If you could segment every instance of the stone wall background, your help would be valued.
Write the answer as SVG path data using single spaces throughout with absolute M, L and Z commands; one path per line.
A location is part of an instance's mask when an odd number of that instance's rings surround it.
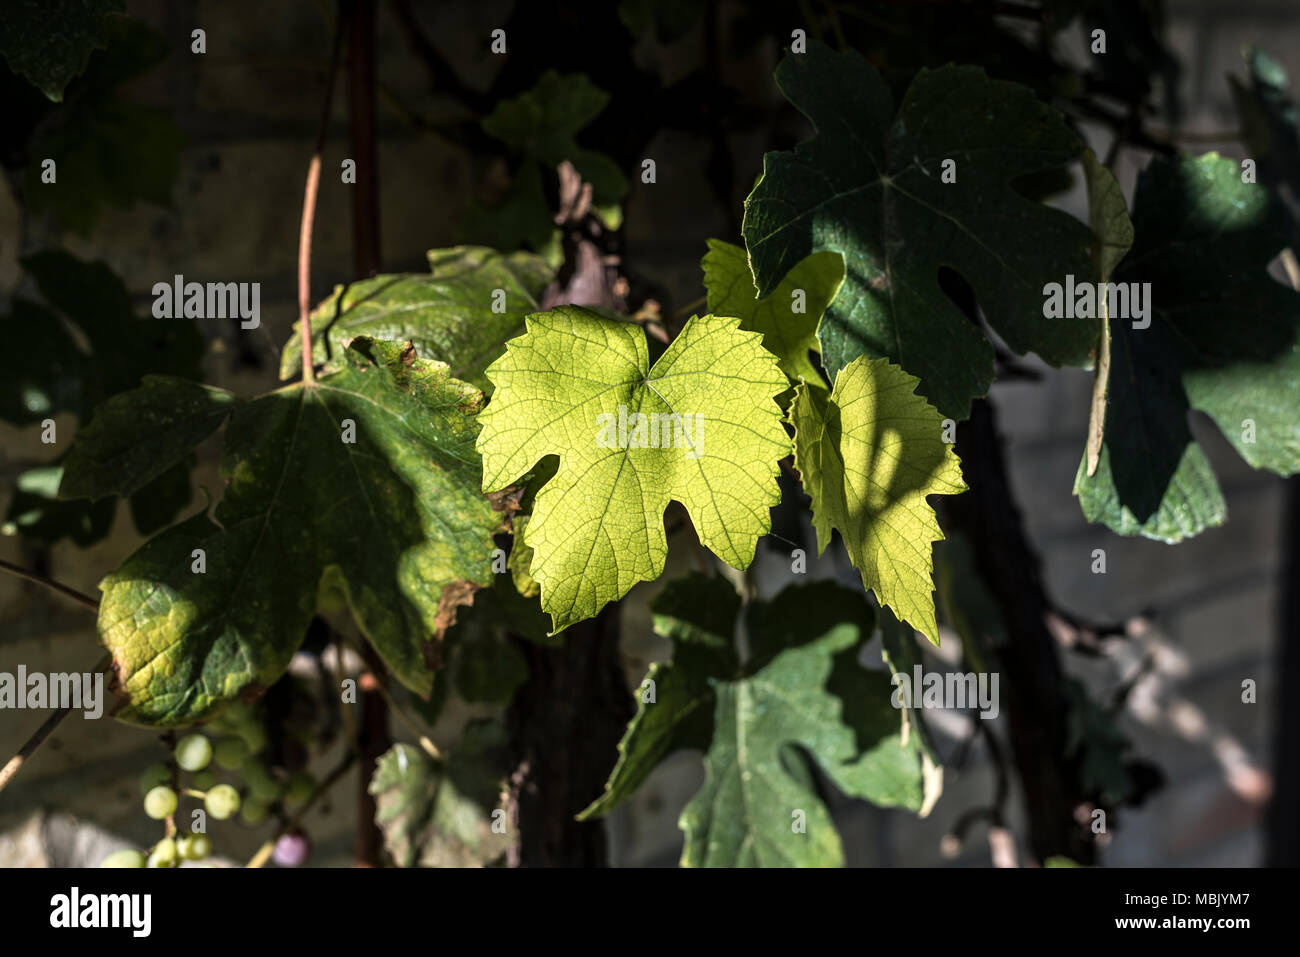
M 1152 610 L 1154 626 L 1116 662 L 1090 664 L 1071 657 L 1066 663 L 1100 694 L 1115 688 L 1149 650 L 1155 663 L 1130 696 L 1122 722 L 1140 755 L 1157 760 L 1169 779 L 1143 810 L 1123 813 L 1104 860 L 1111 865 L 1221 866 L 1260 863 L 1276 685 L 1272 660 L 1277 629 L 1281 479 L 1249 470 L 1206 420 L 1195 423 L 1229 499 L 1228 523 L 1175 548 L 1087 526 L 1070 491 L 1087 429 L 1089 374 L 1046 370 L 1040 383 L 999 384 L 994 391 L 1016 489 L 1052 595 L 1067 610 L 1101 621 Z M 232 363 L 234 342 L 215 338 L 205 365 L 211 381 L 246 394 L 274 384 L 279 350 L 295 316 L 295 273 L 299 204 L 331 36 L 317 4 L 236 0 L 130 0 L 129 11 L 166 35 L 178 52 L 136 85 L 140 99 L 167 109 L 189 138 L 172 207 L 109 212 L 90 237 L 60 236 L 43 222 L 28 225 L 26 248 L 62 244 L 77 255 L 107 261 L 147 309 L 151 285 L 178 272 L 193 280 L 261 281 L 263 325 L 245 343 L 262 362 L 260 369 Z M 135 777 L 162 753 L 153 733 L 73 716 L 0 798 L 1 865 L 40 859 L 31 814 L 38 806 L 62 811 L 119 839 L 150 840 L 156 828 L 140 811 Z M 668 305 L 688 303 L 700 294 L 698 264 L 707 236 L 733 237 L 702 176 L 707 144 L 671 132 L 658 137 L 647 152 L 658 159 L 659 183 L 633 185 L 627 212 L 629 261 L 671 293 Z M 379 112 L 384 270 L 422 270 L 425 249 L 457 243 L 454 219 L 483 176 L 459 149 L 412 129 L 381 102 Z M 1242 73 L 1240 50 L 1245 41 L 1264 45 L 1300 79 L 1300 13 L 1293 0 L 1177 0 L 1171 3 L 1170 34 L 1183 63 L 1187 130 L 1235 129 L 1225 73 Z M 928 820 L 851 803 L 837 811 L 851 864 L 922 865 L 946 861 L 939 842 L 961 812 L 989 803 L 995 772 L 978 742 L 961 769 L 947 768 L 944 796 Z M 0 670 L 85 671 L 97 657 L 91 616 L 34 586 L 0 575 Z M 681 850 L 676 815 L 703 778 L 698 755 L 678 755 L 655 774 L 636 800 L 610 820 L 615 863 L 671 866 Z M 351 272 L 350 197 L 330 172 L 346 154 L 346 97 L 340 84 L 317 217 L 313 262 L 314 299 Z M 494 64 L 455 37 L 486 34 L 505 19 L 508 1 L 477 0 L 420 7 L 420 16 L 440 24 L 433 39 L 471 85 L 486 85 Z M 51 575 L 87 592 L 140 542 L 128 518 L 120 513 L 111 537 L 87 551 L 62 543 L 50 553 Z M 380 13 L 380 80 L 397 98 L 435 115 L 440 107 L 386 10 Z M 319 865 L 349 863 L 355 794 L 343 785 L 327 807 L 308 816 Z M 645 603 L 658 586 L 642 586 L 625 602 L 624 647 L 630 686 L 666 645 L 650 633 Z M 22 461 L 46 457 L 35 430 L 0 426 L 0 508 Z M 0 296 L 15 292 L 20 230 L 14 198 L 0 188 Z M 35 714 L 0 714 L 0 755 L 12 753 L 40 720 Z M 216 850 L 244 860 L 265 835 L 217 825 Z M 770 98 L 773 45 L 738 78 L 758 97 Z M 971 730 L 959 715 L 940 714 L 932 725 L 945 758 Z M 984 829 L 977 825 L 955 855 L 958 865 L 984 865 L 991 860 Z M 779 589 L 787 562 L 764 551 L 758 577 L 764 588 Z M 197 482 L 217 490 L 216 444 L 205 445 Z M 25 564 L 34 557 L 16 538 L 0 535 L 0 557 Z M 810 574 L 856 582 L 856 572 L 811 560 Z M 206 56 L 189 55 L 189 31 L 199 25 L 209 33 Z M 1247 676 L 1259 682 L 1259 704 L 1242 705 L 1239 684 Z M 1092 548 L 1108 552 L 1107 575 L 1090 573 Z M 760 148 L 737 137 L 732 150 L 759 162 Z M 466 716 L 453 713 L 436 730 L 440 741 Z M 1130 192 L 1136 171 L 1129 152 L 1121 178 Z M 687 567 L 675 553 L 665 579 Z M 66 818 L 43 830 L 68 833 Z

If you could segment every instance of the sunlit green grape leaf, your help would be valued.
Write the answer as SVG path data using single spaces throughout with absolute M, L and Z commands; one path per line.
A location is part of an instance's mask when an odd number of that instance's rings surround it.
M 1090 274 L 1088 251 L 1092 233 L 1082 222 L 1017 193 L 1017 179 L 1063 166 L 1079 158 L 1084 146 L 1058 115 L 1024 86 L 989 79 L 979 68 L 951 66 L 919 72 L 897 110 L 882 79 L 857 52 L 837 53 L 814 41 L 805 54 L 788 54 L 775 71 L 780 90 L 813 124 L 818 134 L 791 152 L 767 153 L 762 177 L 747 200 L 742 230 L 760 297 L 769 295 L 798 263 L 812 253 L 828 249 L 842 254 L 847 277 L 819 326 L 823 363 L 832 377 L 857 356 L 887 357 L 921 380 L 921 393 L 946 415 L 963 419 L 973 398 L 985 394 L 993 376 L 993 349 L 981 330 L 942 290 L 940 269 L 951 268 L 970 285 L 990 325 L 1015 353 L 1035 352 L 1054 365 L 1088 363 L 1099 332 L 1096 319 L 1044 319 L 1043 288 L 1047 283 Z
M 873 590 L 880 602 L 937 644 L 938 635 L 934 609 L 932 543 L 944 537 L 927 496 L 933 494 L 957 494 L 965 490 L 958 457 L 943 437 L 944 423 L 938 412 L 917 394 L 917 379 L 886 360 L 860 357 L 841 370 L 831 393 L 800 385 L 789 414 L 795 429 L 795 464 L 811 500 L 820 553 L 831 541 L 832 530 L 838 530 L 866 588 Z
M 174 726 L 205 719 L 236 698 L 261 691 L 279 677 L 303 638 L 322 589 L 340 588 L 358 626 L 399 681 L 419 694 L 429 694 L 438 640 L 476 589 L 489 583 L 493 533 L 503 527 L 502 517 L 479 491 L 481 472 L 473 446 L 481 392 L 451 377 L 445 364 L 418 359 L 412 346 L 357 338 L 312 386 L 293 385 L 234 405 L 225 431 L 222 470 L 228 485 L 211 518 L 203 512 L 153 537 L 101 583 L 100 640 L 113 654 L 120 718 L 139 724 Z M 195 549 L 202 550 L 203 568 L 197 572 Z
M 24 76 L 52 101 L 61 101 L 66 87 L 71 80 L 83 72 L 93 51 L 107 46 L 108 15 L 125 13 L 125 0 L 7 0 L 0 8 L 0 50 L 12 71 Z
M 562 307 L 527 318 L 527 329 L 487 371 L 496 391 L 480 419 L 485 491 L 503 490 L 548 455 L 559 455 L 558 471 L 537 495 L 527 527 L 526 544 L 533 549 L 529 574 L 540 583 L 542 608 L 552 615 L 556 632 L 597 613 L 607 602 L 621 598 L 637 582 L 657 578 L 668 551 L 662 515 L 671 499 L 684 503 L 702 543 L 731 566 L 744 569 L 752 561 L 758 538 L 770 531 L 770 507 L 778 502 L 777 463 L 790 449 L 774 397 L 788 387 L 774 357 L 762 348 L 759 334 L 740 330 L 737 318 L 693 317 L 651 368 L 645 334 L 638 325 L 605 318 L 583 307 Z
M 821 375 L 808 353 L 821 351 L 815 332 L 826 308 L 835 297 L 845 276 L 842 259 L 833 252 L 817 253 L 796 265 L 769 297 L 757 299 L 745 249 L 711 238 L 703 263 L 708 311 L 715 315 L 741 318 L 741 328 L 762 333 L 764 347 L 778 357 L 782 369 L 792 381 L 822 382 Z
M 672 661 L 654 664 L 639 693 L 637 714 L 620 744 L 620 757 L 603 794 L 580 817 L 605 814 L 632 795 L 664 757 L 686 747 L 705 751 L 706 782 L 683 810 L 680 823 L 687 836 L 681 863 L 685 866 L 835 866 L 844 863 L 841 843 L 828 811 L 813 787 L 801 758 L 792 762 L 791 746 L 799 748 L 843 793 L 879 804 L 918 810 L 924 799 L 918 737 L 903 745 L 900 713 L 890 705 L 890 683 L 886 673 L 864 671 L 856 658 L 872 630 L 872 609 L 863 596 L 828 582 L 786 588 L 773 602 L 751 605 L 746 619 L 751 655 L 743 664 L 734 652 L 733 637 L 738 601 L 724 580 L 694 575 L 671 583 L 653 602 L 656 630 L 673 639 Z
M 430 273 L 381 275 L 342 286 L 311 312 L 314 360 L 319 363 L 342 352 L 344 342 L 356 336 L 412 342 L 420 357 L 448 363 L 452 375 L 489 392 L 490 385 L 482 373 L 504 350 L 506 341 L 524 331 L 524 315 L 537 310 L 542 292 L 554 274 L 538 256 L 523 252 L 504 254 L 483 247 L 461 246 L 428 252 Z M 282 350 L 280 378 L 289 379 L 301 371 L 301 340 L 298 323 Z

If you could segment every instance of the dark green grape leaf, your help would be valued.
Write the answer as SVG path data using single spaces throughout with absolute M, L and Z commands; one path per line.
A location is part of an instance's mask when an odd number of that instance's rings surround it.
M 514 99 L 500 102 L 482 122 L 484 131 L 525 156 L 552 170 L 566 160 L 572 163 L 584 181 L 592 185 L 594 202 L 601 204 L 617 201 L 626 193 L 627 183 L 617 165 L 606 155 L 578 146 L 575 136 L 603 111 L 610 99 L 609 94 L 597 87 L 583 74 L 563 75 L 548 69 L 531 90 Z
M 1007 634 L 1002 612 L 983 580 L 977 559 L 968 540 L 960 530 L 950 529 L 945 540 L 934 547 L 936 589 L 939 597 L 938 605 L 942 621 L 962 639 L 964 652 L 978 671 L 983 669 L 977 658 L 981 644 L 997 647 L 1007 642 Z M 919 657 L 909 656 L 898 661 L 905 666 L 894 671 L 909 670 L 920 661 Z M 890 650 L 892 640 L 887 630 L 885 644 L 887 657 L 893 654 Z M 882 615 L 882 631 L 885 620 Z
M 473 703 L 508 704 L 516 691 L 528 678 L 528 664 L 520 650 L 512 641 L 506 628 L 502 627 L 499 615 L 484 611 L 484 605 L 494 599 L 494 589 L 485 589 L 475 594 L 475 605 L 459 614 L 457 624 L 448 631 L 445 642 L 448 660 L 447 669 L 456 690 L 464 700 Z
M 92 52 L 108 45 L 109 15 L 125 13 L 125 0 L 7 0 L 0 8 L 0 50 L 12 71 L 25 77 L 53 101 L 60 101 L 69 82 L 84 71 Z
M 1078 160 L 1084 146 L 1058 115 L 1021 85 L 991 80 L 978 68 L 952 66 L 919 72 L 896 112 L 884 82 L 862 57 L 811 43 L 807 54 L 785 56 L 775 74 L 780 91 L 814 124 L 818 134 L 791 153 L 767 153 L 763 175 L 747 200 L 742 230 L 760 297 L 769 295 L 796 264 L 815 251 L 832 250 L 844 256 L 846 277 L 818 328 L 824 365 L 832 377 L 857 356 L 887 357 L 921 380 L 920 392 L 947 416 L 966 417 L 971 399 L 985 394 L 993 376 L 993 350 L 984 334 L 940 288 L 940 268 L 951 268 L 970 284 L 990 324 L 1016 353 L 1036 352 L 1052 365 L 1087 363 L 1098 336 L 1096 320 L 1048 320 L 1043 317 L 1043 287 L 1068 275 L 1089 276 L 1089 228 L 1064 213 L 1025 198 L 1014 187 L 1016 179 Z M 941 181 L 945 160 L 956 161 L 954 184 Z
M 191 455 L 167 469 L 130 495 L 128 501 L 133 521 L 137 529 L 142 535 L 149 536 L 170 524 L 191 502 L 193 495 L 190 479 L 190 473 L 195 458 Z
M 430 273 L 381 275 L 340 287 L 311 313 L 314 360 L 319 363 L 341 352 L 346 341 L 357 336 L 412 342 L 419 357 L 447 363 L 453 376 L 474 385 L 490 395 L 491 386 L 483 372 L 504 351 L 506 341 L 525 332 L 525 315 L 538 311 L 542 292 L 554 274 L 538 256 L 522 252 L 503 254 L 484 247 L 462 246 L 428 252 Z M 282 350 L 281 379 L 290 379 L 301 370 L 301 340 L 298 323 Z
M 67 104 L 55 113 L 51 122 L 40 130 L 29 148 L 32 156 L 56 161 L 57 179 L 52 183 L 43 182 L 41 162 L 28 163 L 24 194 L 31 212 L 51 211 L 65 227 L 87 236 L 106 206 L 129 208 L 139 200 L 165 207 L 170 205 L 172 188 L 179 173 L 184 135 L 163 110 L 140 105 L 127 98 L 121 84 L 156 65 L 166 56 L 170 46 L 164 38 L 140 21 L 115 17 L 109 21 L 109 49 L 94 56 L 85 75 L 70 89 Z
M 18 476 L 2 530 L 6 535 L 21 535 L 29 541 L 52 545 L 66 538 L 80 547 L 86 547 L 105 537 L 111 527 L 116 511 L 116 500 L 110 499 L 95 503 L 80 501 L 72 502 L 59 500 L 56 495 L 63 472 L 62 465 L 55 464 L 29 469 Z
M 1159 93 L 1165 115 L 1176 125 L 1181 122 L 1183 107 L 1179 94 L 1182 66 L 1170 45 L 1165 3 L 1154 0 L 1094 0 L 1084 17 L 1085 29 L 1090 37 L 1094 29 L 1105 29 L 1107 38 L 1106 55 L 1093 57 L 1101 81 L 1108 93 L 1125 102 L 1140 102 L 1150 99 L 1153 93 Z
M 502 636 L 491 632 L 479 635 L 476 640 L 460 643 L 455 654 L 455 689 L 465 701 L 473 703 L 506 705 L 511 701 L 517 689 L 527 681 L 529 673 L 526 661 L 518 649 Z
M 656 683 L 653 702 L 644 683 L 637 714 L 620 744 L 620 757 L 603 794 L 580 817 L 604 814 L 631 795 L 663 758 L 680 747 L 705 750 L 706 782 L 682 812 L 681 825 L 686 834 L 683 866 L 833 866 L 843 863 L 842 847 L 831 818 L 800 761 L 788 761 L 789 748 L 796 748 L 844 793 L 883 805 L 921 809 L 923 789 L 918 735 L 902 744 L 900 713 L 889 704 L 890 682 L 886 674 L 863 671 L 856 658 L 872 630 L 872 610 L 864 596 L 827 582 L 786 588 L 771 604 L 751 604 L 745 620 L 752 654 L 741 663 L 732 644 L 738 600 L 722 580 L 695 576 L 670 584 L 652 604 L 657 630 L 673 639 L 673 660 L 655 665 L 647 677 Z
M 565 161 L 571 162 L 583 182 L 590 184 L 596 213 L 612 231 L 622 218 L 617 204 L 627 192 L 627 182 L 621 170 L 607 155 L 578 146 L 576 135 L 606 107 L 610 96 L 581 74 L 564 76 L 553 70 L 545 72 L 533 88 L 514 99 L 502 101 L 481 123 L 485 133 L 509 146 L 520 163 L 509 186 L 492 207 L 472 201 L 460 226 L 470 240 L 505 250 L 527 245 L 558 267 L 564 256 L 558 245 L 558 233 L 543 186 L 543 170 L 553 171 Z
M 670 44 L 688 34 L 701 19 L 708 5 L 702 0 L 618 0 L 618 17 L 635 39 L 653 32 L 659 43 Z
M 1088 477 L 1086 451 L 1076 476 L 1075 490 L 1088 521 L 1103 523 L 1121 535 L 1141 535 L 1161 541 L 1177 542 L 1224 522 L 1227 507 L 1206 454 L 1193 439 L 1188 422 L 1188 401 L 1171 356 L 1176 345 L 1165 329 L 1153 321 L 1151 329 L 1133 330 L 1129 321 L 1119 320 L 1112 324 L 1110 339 L 1109 382 L 1103 439 L 1096 472 Z
M 29 166 L 24 194 L 33 213 L 52 212 L 64 226 L 86 237 L 98 222 L 104 207 L 129 208 L 139 200 L 165 207 L 170 205 L 172 187 L 180 171 L 180 155 L 186 139 L 163 111 L 114 100 L 86 114 L 85 122 L 69 121 L 52 128 L 33 145 L 34 155 L 56 161 L 57 182 L 42 184 L 40 164 Z
M 559 647 L 564 641 L 564 635 L 551 635 L 551 618 L 541 609 L 540 592 L 527 596 L 520 593 L 512 581 L 503 575 L 496 575 L 492 587 L 475 593 L 473 606 L 460 614 L 470 621 L 481 620 L 499 632 L 518 636 L 549 648 Z
M 10 314 L 0 320 L 0 332 L 5 340 L 0 352 L 0 377 L 6 385 L 0 393 L 0 418 L 18 425 L 36 423 L 64 411 L 84 411 L 88 403 L 85 393 L 89 371 L 88 360 L 59 316 L 39 305 L 23 299 L 14 299 Z
M 7 347 L 0 351 L 0 378 L 15 385 L 0 400 L 0 417 L 24 426 L 69 411 L 85 422 L 97 405 L 109 396 L 138 386 L 143 376 L 156 372 L 198 379 L 204 342 L 191 319 L 161 320 L 136 317 L 124 284 L 102 263 L 87 263 L 60 251 L 43 251 L 21 261 L 51 309 L 18 298 L 2 325 Z M 55 502 L 54 488 L 46 495 L 20 489 L 12 501 L 6 521 L 9 531 L 48 544 L 67 536 L 83 547 L 103 537 L 111 526 L 116 505 L 108 499 L 92 507 L 86 502 Z M 169 486 L 152 488 L 132 509 L 142 532 L 169 522 L 191 495 L 173 474 Z M 84 493 L 99 500 L 115 491 L 107 487 Z M 145 480 L 154 478 L 172 463 L 164 462 Z M 81 469 L 74 457 L 73 472 Z
M 533 161 L 525 161 L 509 184 L 493 204 L 487 204 L 476 199 L 470 203 L 460 223 L 462 234 L 467 241 L 494 249 L 511 250 L 526 246 L 534 250 L 548 263 L 555 265 L 564 258 L 562 249 L 558 249 L 560 233 L 556 227 L 543 188 L 541 167 Z
M 396 744 L 380 757 L 368 789 L 376 800 L 376 823 L 384 834 L 385 846 L 399 867 L 456 867 L 489 865 L 504 854 L 510 839 L 505 829 L 501 779 L 505 771 L 503 730 L 495 722 L 475 722 L 468 726 L 458 747 L 443 761 L 435 761 L 418 748 L 408 744 Z
M 78 432 L 64 465 L 64 474 L 59 491 L 61 498 L 97 500 L 110 495 L 132 495 L 189 457 L 192 449 L 214 432 L 231 412 L 237 399 L 226 391 L 182 379 L 162 376 L 146 376 L 140 388 L 113 396 L 99 406 L 89 424 Z M 189 497 L 187 471 L 185 501 Z
M 1108 804 L 1122 803 L 1133 790 L 1134 784 L 1125 760 L 1130 743 L 1109 714 L 1091 698 L 1081 682 L 1071 678 L 1064 683 L 1069 698 L 1067 721 L 1068 733 L 1066 756 L 1079 759 L 1083 784 Z
M 357 338 L 311 387 L 292 386 L 234 405 L 225 430 L 222 471 L 229 485 L 211 517 L 201 513 L 153 537 L 101 583 L 100 640 L 113 654 L 119 718 L 139 724 L 177 726 L 209 718 L 237 697 L 258 693 L 281 675 L 304 636 L 323 589 L 340 589 L 358 626 L 400 682 L 421 695 L 429 695 L 441 637 L 477 589 L 490 583 L 493 533 L 503 528 L 502 517 L 479 491 L 482 471 L 473 447 L 482 393 L 450 376 L 447 365 L 417 358 L 412 346 Z M 204 551 L 205 570 L 195 573 L 195 548 Z
M 84 262 L 62 251 L 46 250 L 24 258 L 21 264 L 36 282 L 43 298 L 84 333 L 90 345 L 91 359 L 86 362 L 88 377 L 81 390 L 86 402 L 81 407 L 69 409 L 85 418 L 96 403 L 114 394 L 137 387 L 145 374 L 162 374 L 201 379 L 200 361 L 206 344 L 192 319 L 159 319 L 137 316 L 124 283 L 102 262 Z
M 1086 458 L 1076 478 L 1076 490 L 1087 519 L 1102 522 L 1121 534 L 1138 534 L 1164 541 L 1179 541 L 1223 521 L 1227 510 L 1207 458 L 1186 424 L 1188 407 L 1208 413 L 1248 464 L 1286 475 L 1300 468 L 1300 326 L 1300 294 L 1270 277 L 1267 267 L 1289 240 L 1291 225 L 1267 187 L 1242 182 L 1239 164 L 1213 153 L 1197 158 L 1157 159 L 1140 175 L 1133 210 L 1135 245 L 1114 273 L 1115 283 L 1151 283 L 1150 327 L 1135 329 L 1132 321 L 1112 320 L 1110 389 L 1101 459 L 1095 476 L 1086 475 Z
M 1287 93 L 1289 84 L 1286 70 L 1276 57 L 1257 47 L 1247 47 L 1243 52 L 1250 75 L 1250 83 L 1248 87 L 1234 76 L 1228 77 L 1240 120 L 1244 140 L 1253 159 L 1258 163 L 1258 177 L 1277 192 L 1285 185 L 1296 199 L 1300 199 L 1300 111 Z

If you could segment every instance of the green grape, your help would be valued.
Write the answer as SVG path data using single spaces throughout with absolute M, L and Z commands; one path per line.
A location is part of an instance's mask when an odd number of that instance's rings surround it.
M 143 868 L 146 863 L 145 855 L 138 850 L 130 849 L 123 849 L 111 854 L 100 863 L 100 868 Z
M 214 754 L 214 759 L 219 766 L 228 770 L 238 770 L 249 757 L 249 749 L 243 738 L 236 735 L 228 735 L 220 738 L 216 743 Z
M 167 868 L 177 866 L 179 861 L 176 841 L 170 838 L 163 838 L 155 846 L 148 858 L 147 866 L 153 868 Z
M 241 768 L 240 774 L 252 797 L 264 803 L 273 802 L 281 794 L 282 784 L 258 758 L 254 756 L 248 759 Z
M 270 810 L 269 805 L 251 800 L 244 804 L 241 813 L 241 820 L 246 824 L 252 826 L 259 824 L 267 818 Z
M 196 772 L 206 767 L 212 758 L 213 750 L 211 743 L 204 735 L 195 733 L 186 736 L 180 739 L 175 748 L 175 758 L 178 765 L 185 771 Z
M 259 753 L 264 749 L 267 743 L 267 736 L 265 730 L 260 723 L 249 723 L 236 728 L 236 733 L 243 741 L 251 754 Z
M 144 797 L 144 810 L 149 817 L 158 820 L 163 819 L 174 813 L 178 805 L 177 793 L 169 787 L 160 785 L 151 789 Z
M 227 819 L 237 812 L 240 806 L 240 797 L 235 788 L 227 784 L 219 784 L 207 792 L 204 802 L 207 812 L 220 821 Z
M 172 773 L 168 764 L 160 762 L 149 766 L 142 774 L 139 781 L 141 796 L 145 795 L 151 790 L 159 785 L 171 783 Z
M 297 806 L 305 803 L 314 793 L 316 786 L 315 778 L 308 771 L 300 771 L 291 776 L 286 787 L 284 799 L 287 804 Z
M 191 834 L 187 833 L 177 839 L 177 847 L 179 855 L 186 860 L 196 861 L 203 860 L 211 853 L 211 842 L 206 834 Z
M 216 784 L 218 780 L 216 774 L 208 768 L 195 774 L 192 781 L 193 788 L 197 790 L 204 791 L 208 790 Z

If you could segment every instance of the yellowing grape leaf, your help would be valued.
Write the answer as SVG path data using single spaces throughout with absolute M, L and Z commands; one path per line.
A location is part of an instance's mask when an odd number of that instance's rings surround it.
M 782 369 L 791 380 L 820 384 L 824 380 L 808 353 L 820 351 L 817 336 L 817 327 L 825 310 L 834 299 L 844 279 L 843 260 L 836 252 L 826 251 L 813 254 L 796 265 L 770 295 L 759 300 L 745 249 L 722 241 L 709 239 L 709 251 L 702 262 L 710 314 L 741 318 L 741 328 L 762 333 L 764 347 L 778 357 Z
M 476 447 L 483 457 L 483 491 L 503 490 L 547 455 L 559 455 L 558 472 L 538 493 L 524 538 L 533 554 L 528 572 L 540 584 L 542 608 L 552 615 L 555 632 L 593 615 L 641 581 L 658 577 L 668 551 L 662 515 L 671 499 L 685 504 L 702 543 L 730 565 L 743 569 L 753 558 L 758 538 L 770 531 L 770 507 L 778 503 L 777 462 L 791 449 L 774 397 L 788 387 L 774 357 L 762 348 L 759 333 L 741 331 L 738 318 L 693 317 L 651 369 L 646 338 L 641 328 L 579 307 L 563 307 L 527 318 L 527 334 L 509 342 L 506 353 L 486 371 L 496 391 L 479 420 L 482 430 Z
M 943 421 L 938 412 L 914 392 L 919 380 L 886 360 L 858 357 L 840 371 L 831 394 L 800 385 L 789 415 L 795 429 L 795 463 L 811 500 L 820 553 L 829 544 L 833 528 L 840 531 L 851 560 L 877 598 L 937 645 L 938 641 L 934 608 L 932 543 L 944 537 L 926 495 L 957 494 L 965 490 L 958 457 L 943 437 Z
M 209 718 L 236 698 L 256 693 L 280 677 L 303 638 L 322 591 L 341 591 L 359 628 L 401 683 L 421 695 L 430 694 L 440 635 L 477 588 L 489 583 L 493 533 L 503 527 L 502 516 L 479 491 L 480 471 L 473 444 L 481 392 L 449 376 L 446 364 L 415 358 L 413 346 L 359 338 L 310 386 L 294 385 L 238 403 L 229 403 L 221 470 L 229 485 L 211 516 L 202 512 L 153 537 L 101 583 L 99 639 L 113 654 L 118 718 L 145 725 L 178 726 Z M 156 400 L 157 383 L 118 398 L 113 421 L 129 422 L 124 403 L 136 398 L 144 415 Z M 81 452 L 112 454 L 116 445 L 100 434 Z M 177 448 L 164 442 L 156 454 L 174 456 Z

